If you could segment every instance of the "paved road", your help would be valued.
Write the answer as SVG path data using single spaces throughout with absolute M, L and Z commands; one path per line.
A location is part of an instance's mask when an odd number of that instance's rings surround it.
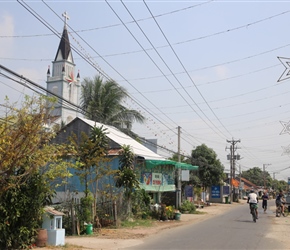
M 269 202 L 269 209 L 267 214 L 264 214 L 261 208 L 259 208 L 260 215 L 257 223 L 253 223 L 247 204 L 236 206 L 225 213 L 214 217 L 200 223 L 199 223 L 164 231 L 157 235 L 149 238 L 142 244 L 129 248 L 124 248 L 128 250 L 132 249 L 136 250 L 141 249 L 205 249 L 277 249 L 290 249 L 290 244 L 289 240 L 290 232 L 290 217 L 275 218 L 275 212 L 274 200 L 269 201 Z

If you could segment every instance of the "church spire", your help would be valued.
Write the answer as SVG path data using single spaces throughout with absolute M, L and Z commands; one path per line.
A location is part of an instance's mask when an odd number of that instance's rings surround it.
M 52 63 L 52 74 L 48 69 L 47 76 L 47 89 L 53 93 L 59 96 L 64 100 L 66 100 L 77 105 L 79 104 L 80 95 L 80 91 L 79 84 L 80 79 L 79 74 L 76 80 L 75 77 L 75 65 L 73 59 L 71 47 L 70 45 L 67 27 L 67 21 L 69 18 L 65 11 L 63 15 L 64 19 L 64 23 L 63 32 L 59 44 L 55 59 Z M 63 121 L 66 123 L 70 122 L 73 118 L 79 115 L 78 111 L 76 111 L 65 105 L 63 105 L 63 101 L 60 101 L 53 105 L 55 106 L 50 115 L 55 118 L 55 122 L 56 120 L 59 125 Z
M 67 26 L 67 20 L 69 20 L 69 17 L 66 11 L 62 14 L 64 18 L 64 27 L 61 39 L 57 52 L 56 56 L 54 61 L 58 61 L 65 60 L 69 61 L 72 63 L 74 63 L 71 51 L 71 48 L 68 35 Z

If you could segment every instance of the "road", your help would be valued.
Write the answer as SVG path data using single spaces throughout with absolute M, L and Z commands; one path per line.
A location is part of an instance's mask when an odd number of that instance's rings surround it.
M 284 249 L 290 249 L 290 243 L 289 239 L 290 231 L 290 217 L 285 217 L 276 218 L 274 211 L 275 211 L 274 200 L 269 201 L 269 202 L 269 208 L 268 213 L 264 214 L 261 208 L 261 203 L 259 206 L 259 218 L 256 224 L 253 222 L 249 211 L 248 204 L 237 206 L 220 215 L 211 218 L 202 222 L 167 230 L 149 238 L 142 244 L 129 248 L 123 248 L 128 250 L 132 249 L 136 250 L 141 249 L 212 249 Z

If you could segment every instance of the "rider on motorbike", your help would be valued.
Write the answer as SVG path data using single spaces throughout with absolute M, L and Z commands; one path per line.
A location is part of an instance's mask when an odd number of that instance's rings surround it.
M 257 208 L 258 198 L 257 194 L 253 191 L 255 190 L 251 190 L 249 196 L 248 194 L 248 198 L 247 203 L 249 203 L 250 213 L 251 211 L 251 207 L 253 203 L 255 206 L 256 216 L 258 220 L 258 212 Z
M 281 189 L 279 193 L 276 197 L 276 210 L 280 205 L 281 207 L 281 211 L 283 215 L 284 216 L 285 216 L 284 213 L 284 203 L 286 203 L 285 198 L 284 200 L 284 195 L 282 190 Z

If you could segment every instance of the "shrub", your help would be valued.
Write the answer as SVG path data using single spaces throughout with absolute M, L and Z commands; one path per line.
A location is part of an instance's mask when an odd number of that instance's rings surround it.
M 180 211 L 183 212 L 188 211 L 190 213 L 194 213 L 196 210 L 196 208 L 194 204 L 188 200 L 186 200 L 181 204 Z
M 1 217 L 0 226 L 0 249 L 27 249 L 32 244 L 37 233 L 37 229 L 40 227 L 43 208 L 46 198 L 48 198 L 48 188 L 40 174 L 34 174 L 27 179 L 26 182 L 19 185 L 16 185 L 0 195 L 0 219 Z
M 174 206 L 167 206 L 166 209 L 166 214 L 169 220 L 170 219 L 174 219 L 175 217 L 175 210 Z

